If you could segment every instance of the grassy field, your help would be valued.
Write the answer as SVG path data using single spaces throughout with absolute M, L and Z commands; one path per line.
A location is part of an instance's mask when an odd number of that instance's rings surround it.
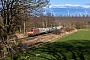
M 77 40 L 81 40 L 79 41 L 84 40 L 90 40 L 90 30 L 88 29 L 82 29 L 78 30 L 78 32 L 71 34 L 67 36 L 63 37 L 58 40 L 57 39 L 58 43 L 60 40 L 60 42 L 63 41 L 64 41 Z
M 19 53 L 16 55 L 14 57 L 15 60 L 90 60 L 90 30 L 88 29 L 84 29 L 80 30 L 77 32 L 69 35 L 62 38 L 57 39 L 55 42 L 50 43 L 46 43 L 45 45 L 38 48 L 29 49 L 20 53 Z

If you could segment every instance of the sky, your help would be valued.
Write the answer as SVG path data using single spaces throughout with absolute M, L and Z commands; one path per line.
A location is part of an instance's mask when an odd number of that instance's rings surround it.
M 50 0 L 50 2 L 51 6 L 56 5 L 69 4 L 75 4 L 84 5 L 88 3 L 90 4 L 90 0 Z

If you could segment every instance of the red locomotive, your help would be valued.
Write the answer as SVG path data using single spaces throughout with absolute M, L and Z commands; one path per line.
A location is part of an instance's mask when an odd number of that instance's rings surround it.
M 39 33 L 39 29 L 37 28 L 32 29 L 34 28 L 30 29 L 29 28 L 28 35 L 28 36 L 32 36 L 40 34 Z

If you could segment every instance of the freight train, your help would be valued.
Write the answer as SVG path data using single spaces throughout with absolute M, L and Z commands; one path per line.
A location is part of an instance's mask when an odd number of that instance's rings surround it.
M 28 31 L 28 37 L 38 35 L 40 34 L 52 32 L 58 29 L 60 29 L 64 26 L 57 26 L 57 27 L 45 28 L 29 28 Z

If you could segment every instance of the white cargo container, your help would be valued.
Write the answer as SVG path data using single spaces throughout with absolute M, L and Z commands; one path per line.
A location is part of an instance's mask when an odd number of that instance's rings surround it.
M 46 28 L 39 28 L 39 33 L 45 33 L 46 32 Z

